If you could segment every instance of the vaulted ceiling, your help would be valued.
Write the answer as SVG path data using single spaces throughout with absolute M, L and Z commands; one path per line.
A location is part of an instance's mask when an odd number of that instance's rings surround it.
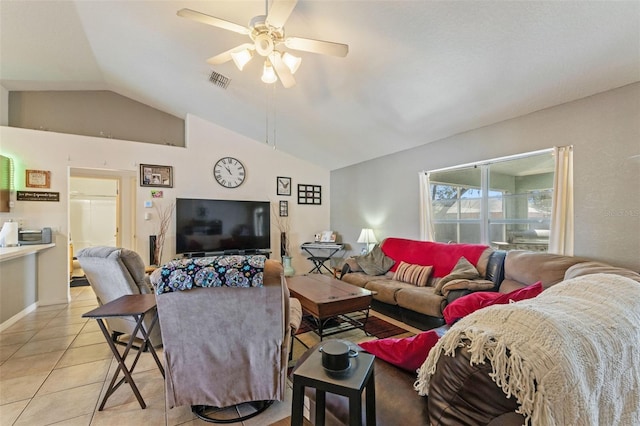
M 264 1 L 28 1 L 2 0 L 0 4 L 0 84 L 8 90 L 110 90 L 180 117 L 191 113 L 259 141 L 327 168 L 335 169 L 431 142 L 441 138 L 632 83 L 640 80 L 640 1 L 412 1 L 300 0 L 285 24 L 285 34 L 349 44 L 349 54 L 344 58 L 297 52 L 303 58 L 294 87 L 285 90 L 280 83 L 265 85 L 260 79 L 263 61 L 254 59 L 240 72 L 231 61 L 211 68 L 205 60 L 249 40 L 246 36 L 176 16 L 178 9 L 189 8 L 245 26 L 253 16 L 266 14 Z M 225 90 L 207 80 L 212 69 L 232 80 Z

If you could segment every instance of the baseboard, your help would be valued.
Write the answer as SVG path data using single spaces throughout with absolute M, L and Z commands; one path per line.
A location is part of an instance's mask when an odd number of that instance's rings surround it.
M 3 331 L 11 326 L 31 312 L 35 310 L 38 306 L 38 303 L 36 302 L 27 307 L 10 318 L 3 322 L 0 326 L 0 332 Z

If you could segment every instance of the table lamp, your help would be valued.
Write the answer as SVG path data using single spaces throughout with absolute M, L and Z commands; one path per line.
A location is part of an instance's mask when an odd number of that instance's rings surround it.
M 368 228 L 363 228 L 358 238 L 357 242 L 366 244 L 366 247 L 362 249 L 362 255 L 367 253 L 372 249 L 371 245 L 376 245 L 377 241 L 372 229 Z

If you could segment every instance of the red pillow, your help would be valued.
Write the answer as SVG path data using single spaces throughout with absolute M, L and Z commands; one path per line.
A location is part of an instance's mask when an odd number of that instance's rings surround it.
M 460 319 L 482 308 L 497 304 L 508 304 L 511 300 L 515 302 L 535 297 L 543 291 L 542 282 L 540 281 L 525 287 L 505 294 L 496 292 L 475 292 L 455 300 L 446 306 L 442 313 L 447 324 L 451 325 Z
M 360 343 L 358 345 L 368 352 L 400 368 L 414 372 L 423 364 L 431 348 L 436 344 L 439 339 L 438 334 L 433 330 L 429 330 L 413 336 L 405 338 L 390 338 L 368 341 Z

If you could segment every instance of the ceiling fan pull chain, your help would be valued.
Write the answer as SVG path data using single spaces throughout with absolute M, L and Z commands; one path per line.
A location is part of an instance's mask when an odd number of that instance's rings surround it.
M 277 113 L 275 103 L 275 99 L 276 85 L 271 85 L 271 93 L 268 85 L 265 89 L 265 103 L 266 107 L 265 122 L 265 142 L 268 146 L 269 142 L 269 133 L 270 111 L 271 111 L 273 116 L 271 121 L 273 130 L 273 149 L 276 150 L 276 115 Z
M 274 83 L 272 86 L 273 96 L 272 95 L 273 112 L 273 145 L 274 151 L 276 148 L 277 138 L 276 133 L 276 129 L 277 115 L 276 94 L 276 86 Z
M 265 88 L 265 119 L 265 142 L 268 146 L 269 142 L 269 109 L 270 104 L 269 99 L 269 93 L 268 88 Z

